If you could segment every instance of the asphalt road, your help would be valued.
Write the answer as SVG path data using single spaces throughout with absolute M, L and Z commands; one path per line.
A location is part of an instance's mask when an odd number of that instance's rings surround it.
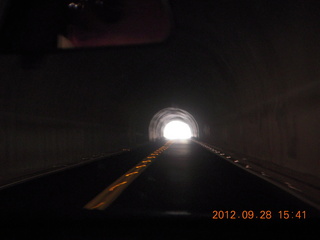
M 6 229 L 10 229 L 14 232 L 22 227 L 27 228 L 31 226 L 40 229 L 44 226 L 61 225 L 73 229 L 70 224 L 75 222 L 77 226 L 92 225 L 110 232 L 106 223 L 112 221 L 119 227 L 119 221 L 130 221 L 142 219 L 149 221 L 163 219 L 167 221 L 176 220 L 181 221 L 186 219 L 195 220 L 207 220 L 214 224 L 233 224 L 237 222 L 255 223 L 278 222 L 284 223 L 293 222 L 303 223 L 312 220 L 319 221 L 320 212 L 316 209 L 268 182 L 238 167 L 208 151 L 198 144 L 191 141 L 176 141 L 152 155 L 158 149 L 163 146 L 164 142 L 153 143 L 125 153 L 64 171 L 37 178 L 0 191 L 0 217 Z M 136 166 L 145 168 L 131 183 L 128 182 L 122 192 L 105 210 L 87 209 L 83 207 L 130 169 L 135 169 Z M 116 228 L 116 235 L 125 232 Z M 63 239 L 64 233 L 60 232 L 59 239 Z M 140 161 L 149 159 L 153 160 L 145 163 Z M 123 187 L 118 184 L 112 189 Z M 80 231 L 74 230 L 73 234 Z
M 286 192 L 256 176 L 251 174 L 204 149 L 204 148 L 195 143 L 188 141 L 185 142 L 181 141 L 173 144 L 156 159 L 141 176 L 140 175 L 106 211 L 116 213 L 123 212 L 127 214 L 133 213 L 140 214 L 144 213 L 158 215 L 176 215 L 204 218 L 209 218 L 214 217 L 213 211 L 225 211 L 224 216 L 220 215 L 218 218 L 233 220 L 227 214 L 231 215 L 231 211 L 236 211 L 235 218 L 246 218 L 246 216 L 239 216 L 245 211 L 254 211 L 254 219 L 263 218 L 263 214 L 267 211 L 271 212 L 271 218 L 276 219 L 280 219 L 279 211 L 283 211 L 288 210 L 291 214 L 290 218 L 294 217 L 291 212 L 306 211 L 307 217 L 320 217 L 319 212 Z

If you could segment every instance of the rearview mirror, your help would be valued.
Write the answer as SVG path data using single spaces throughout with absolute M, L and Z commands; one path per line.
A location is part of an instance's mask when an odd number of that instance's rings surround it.
M 58 35 L 58 48 L 83 47 L 140 44 L 149 43 L 160 42 L 168 37 L 170 30 L 170 20 L 168 4 L 164 1 L 160 0 L 82 0 L 70 2 L 68 6 L 71 18 L 64 35 Z
M 167 0 L 44 0 L 33 0 L 29 1 L 21 0 L 11 0 L 7 6 L 1 19 L 0 31 L 1 35 L 0 44 L 0 48 L 1 52 L 45 52 L 57 49 L 110 46 L 141 44 L 162 42 L 169 36 L 171 29 L 171 23 L 170 8 Z

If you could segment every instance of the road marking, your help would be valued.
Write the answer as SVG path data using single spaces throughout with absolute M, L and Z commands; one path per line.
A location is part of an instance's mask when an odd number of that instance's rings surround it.
M 155 151 L 145 158 L 135 166 L 128 171 L 114 182 L 84 206 L 85 209 L 92 210 L 96 209 L 97 210 L 104 210 L 114 202 L 119 196 L 134 180 L 136 178 L 154 161 L 156 157 L 157 157 L 171 145 L 174 141 L 168 141 L 165 145 Z
M 122 182 L 110 188 L 109 187 L 109 191 L 112 191 L 116 188 L 122 185 L 127 183 L 127 181 L 123 181 L 125 182 Z
M 142 163 L 148 163 L 153 161 L 150 160 L 146 160 L 144 161 L 140 162 Z
M 142 165 L 134 167 L 138 169 L 139 168 L 140 168 L 148 166 L 146 165 Z
M 124 175 L 127 177 L 131 175 L 138 174 L 140 172 L 134 172 Z

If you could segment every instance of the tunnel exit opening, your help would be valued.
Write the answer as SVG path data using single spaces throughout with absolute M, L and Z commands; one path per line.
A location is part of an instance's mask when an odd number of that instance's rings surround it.
M 197 138 L 199 137 L 199 130 L 198 125 L 196 121 L 192 115 L 186 111 L 178 108 L 165 108 L 156 113 L 151 120 L 149 126 L 149 140 L 154 141 L 165 138 L 170 139 L 187 139 L 192 137 Z
M 163 132 L 163 136 L 167 139 L 187 139 L 191 138 L 192 134 L 191 135 L 191 130 L 188 124 L 185 123 L 180 121 L 171 121 L 165 126 Z

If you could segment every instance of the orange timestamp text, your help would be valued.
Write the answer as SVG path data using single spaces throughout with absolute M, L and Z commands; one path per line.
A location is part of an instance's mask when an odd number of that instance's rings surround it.
M 306 219 L 307 217 L 306 211 L 297 211 L 283 210 L 279 211 L 263 210 L 258 211 L 248 210 L 239 211 L 231 210 L 224 211 L 222 210 L 214 210 L 212 213 L 212 219 L 218 220 L 227 219 L 235 220 L 238 219 L 250 219 L 248 220 L 257 219 L 261 220 L 282 219 Z

